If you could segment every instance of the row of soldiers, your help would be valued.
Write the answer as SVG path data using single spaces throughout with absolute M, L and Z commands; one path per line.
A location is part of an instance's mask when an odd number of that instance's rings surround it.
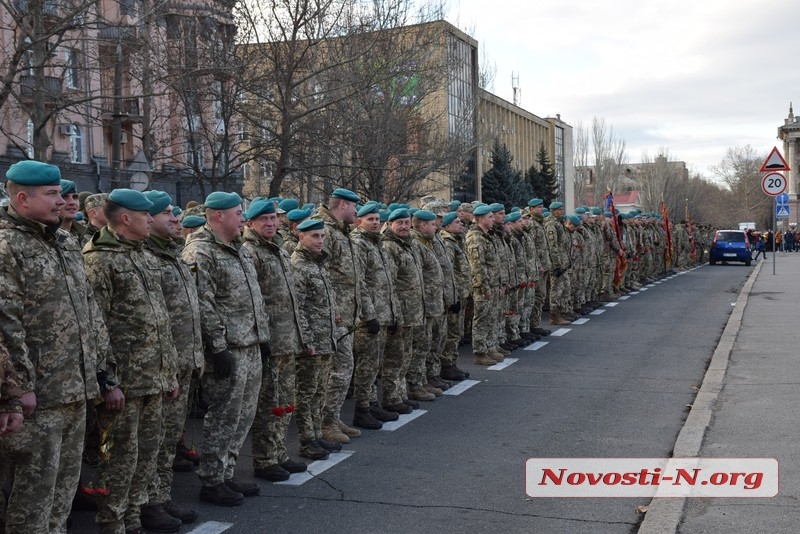
M 296 418 L 302 458 L 321 460 L 366 429 L 376 429 L 438 396 L 469 374 L 457 366 L 458 346 L 470 325 L 475 364 L 492 366 L 515 348 L 550 333 L 542 327 L 542 312 L 549 300 L 550 322 L 557 325 L 656 276 L 670 263 L 666 236 L 657 218 L 638 214 L 618 219 L 610 212 L 582 208 L 565 217 L 563 204 L 532 199 L 523 210 L 506 210 L 502 204 L 434 203 L 420 209 L 362 201 L 352 190 L 336 189 L 325 206 L 300 208 L 292 199 L 256 199 L 247 206 L 236 193 L 213 192 L 202 206 L 181 215 L 165 192 L 121 189 L 84 198 L 85 225 L 78 223 L 80 196 L 55 166 L 27 160 L 16 164 L 7 172 L 10 206 L 0 212 L 0 262 L 2 266 L 0 328 L 9 359 L 0 351 L 2 383 L 0 402 L 0 452 L 14 473 L 6 517 L 7 532 L 63 532 L 80 473 L 80 456 L 87 418 L 96 418 L 101 430 L 99 484 L 108 490 L 99 496 L 97 520 L 103 533 L 172 532 L 198 517 L 192 509 L 170 499 L 173 458 L 184 426 L 192 377 L 200 376 L 208 406 L 200 449 L 200 500 L 223 506 L 240 506 L 245 496 L 258 495 L 259 486 L 234 479 L 237 456 L 252 426 L 254 476 L 275 482 L 308 467 L 289 458 L 285 442 L 291 416 Z M 341 410 L 351 382 L 356 402 L 352 426 L 342 421 Z

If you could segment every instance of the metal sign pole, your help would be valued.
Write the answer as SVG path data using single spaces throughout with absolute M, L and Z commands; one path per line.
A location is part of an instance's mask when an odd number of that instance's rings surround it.
M 777 256 L 776 235 L 777 230 L 776 227 L 777 197 L 778 196 L 773 196 L 772 224 L 773 238 L 772 243 L 773 261 L 773 265 L 772 274 L 775 275 L 776 273 L 776 254 Z

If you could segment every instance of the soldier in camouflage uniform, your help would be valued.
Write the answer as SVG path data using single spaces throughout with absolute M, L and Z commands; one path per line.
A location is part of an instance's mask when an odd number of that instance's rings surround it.
M 61 228 L 73 235 L 79 243 L 83 241 L 83 236 L 86 230 L 85 225 L 79 223 L 76 217 L 79 211 L 79 195 L 75 184 L 73 181 L 61 179 L 61 193 L 65 203 L 60 212 L 61 220 Z
M 298 243 L 298 237 L 296 229 L 297 226 L 311 215 L 311 210 L 307 209 L 296 209 L 290 211 L 286 214 L 287 224 L 287 228 L 280 236 L 283 242 L 282 245 L 290 257 Z
M 550 323 L 556 325 L 563 325 L 568 324 L 575 318 L 569 314 L 570 310 L 570 295 L 571 291 L 569 270 L 571 266 L 571 252 L 572 246 L 571 239 L 562 219 L 564 215 L 563 203 L 555 202 L 550 205 L 550 215 L 545 221 L 545 228 L 551 266 L 551 270 L 549 278 L 550 310 Z
M 522 339 L 521 322 L 524 314 L 526 290 L 531 276 L 528 271 L 528 264 L 522 230 L 521 214 L 518 210 L 507 214 L 504 220 L 506 242 L 511 253 L 511 265 L 514 275 L 513 280 L 509 288 L 509 309 L 506 323 L 507 343 L 517 346 L 527 345 L 527 340 Z
M 296 393 L 297 406 L 295 414 L 300 444 L 300 455 L 312 459 L 326 459 L 330 452 L 341 450 L 341 444 L 324 439 L 322 429 L 327 379 L 330 372 L 331 361 L 336 350 L 335 331 L 341 320 L 336 311 L 336 297 L 326 269 L 326 254 L 324 250 L 325 231 L 323 222 L 310 219 L 298 225 L 299 243 L 291 257 L 293 285 L 298 305 L 297 309 L 300 329 L 305 335 L 306 348 L 304 354 L 296 359 L 297 372 Z
M 355 371 L 353 381 L 354 388 L 355 410 L 353 426 L 369 429 L 381 429 L 383 422 L 397 420 L 398 414 L 384 410 L 378 403 L 376 380 L 381 367 L 389 328 L 396 329 L 403 319 L 399 315 L 399 306 L 384 251 L 381 245 L 379 203 L 367 203 L 358 212 L 357 228 L 351 234 L 360 271 L 364 276 L 364 290 L 361 295 L 362 299 L 361 322 L 355 333 L 354 346 Z
M 447 390 L 451 384 L 442 379 L 441 372 L 448 332 L 449 316 L 459 314 L 462 306 L 453 265 L 440 232 L 440 227 L 443 220 L 441 216 L 437 216 L 434 234 L 430 242 L 434 253 L 440 265 L 442 274 L 442 286 L 445 315 L 440 319 L 440 323 L 434 332 L 435 343 L 431 344 L 431 350 L 426 361 L 426 368 L 428 384 L 436 388 Z M 424 236 L 419 242 L 425 244 Z
M 544 336 L 549 335 L 550 331 L 541 327 L 542 312 L 547 295 L 547 286 L 551 267 L 549 251 L 544 224 L 544 205 L 541 199 L 535 198 L 528 201 L 531 224 L 531 230 L 539 263 L 539 283 L 535 284 L 534 305 L 531 314 L 531 332 L 537 335 Z
M 328 206 L 319 207 L 313 219 L 325 222 L 325 235 L 326 268 L 330 277 L 337 305 L 337 313 L 342 318 L 335 335 L 337 341 L 336 352 L 332 358 L 324 411 L 323 434 L 327 440 L 348 443 L 350 438 L 360 436 L 360 431 L 345 424 L 341 419 L 341 409 L 346 397 L 354 369 L 353 346 L 354 333 L 360 320 L 361 310 L 362 275 L 359 271 L 352 242 L 349 235 L 350 225 L 356 221 L 356 207 L 359 197 L 351 191 L 339 188 L 333 191 Z
M 251 253 L 269 318 L 271 356 L 269 362 L 262 370 L 262 382 L 255 417 L 252 428 L 252 444 L 254 476 L 275 482 L 287 480 L 291 473 L 304 472 L 307 464 L 289 459 L 286 447 L 287 434 L 295 400 L 296 360 L 305 349 L 298 311 L 298 304 L 294 294 L 293 277 L 290 266 L 290 255 L 280 245 L 281 238 L 277 234 L 278 220 L 274 204 L 266 199 L 252 202 L 247 213 L 247 227 L 244 231 L 244 246 Z
M 185 523 L 195 522 L 197 513 L 185 506 L 171 500 L 171 490 L 173 478 L 173 463 L 176 453 L 176 447 L 183 434 L 187 415 L 192 377 L 201 373 L 204 363 L 198 296 L 194 278 L 189 268 L 181 258 L 182 247 L 174 240 L 180 236 L 180 226 L 173 212 L 172 200 L 166 192 L 153 190 L 144 194 L 154 204 L 149 213 L 153 219 L 149 238 L 146 242 L 147 248 L 156 258 L 162 272 L 161 285 L 169 314 L 171 331 L 177 353 L 177 378 L 179 389 L 178 398 L 173 402 L 164 402 L 162 408 L 163 425 L 162 438 L 157 460 L 157 474 L 150 486 L 148 500 L 149 507 L 142 511 L 142 522 L 146 528 L 150 522 L 150 516 L 159 512 L 150 507 L 160 506 L 169 514 Z
M 474 304 L 474 310 L 472 330 L 472 344 L 475 363 L 479 365 L 491 365 L 504 359 L 503 354 L 493 351 L 496 344 L 497 299 L 500 295 L 499 279 L 497 275 L 498 263 L 495 246 L 490 236 L 490 232 L 494 225 L 494 218 L 488 205 L 480 205 L 474 209 L 475 222 L 472 229 L 467 232 L 466 241 L 466 252 L 472 275 L 471 287 Z
M 161 286 L 162 273 L 158 262 L 144 247 L 152 221 L 149 210 L 154 206 L 141 192 L 121 189 L 111 192 L 105 208 L 108 225 L 93 237 L 84 250 L 85 267 L 107 326 L 118 378 L 123 385 L 126 399 L 124 410 L 120 415 L 101 406 L 97 410 L 101 431 L 107 432 L 107 440 L 100 445 L 107 448 L 108 454 L 102 455 L 98 473 L 99 481 L 109 488 L 109 494 L 100 498 L 97 519 L 102 532 L 119 534 L 127 530 L 141 528 L 141 512 L 161 528 L 178 530 L 182 521 L 168 515 L 160 506 L 141 508 L 148 503 L 147 487 L 156 475 L 156 463 L 162 436 L 162 397 L 174 401 L 179 392 L 177 380 L 177 354 L 171 332 L 169 316 Z
M 602 221 L 602 228 L 605 252 L 602 273 L 602 292 L 600 300 L 606 302 L 616 300 L 619 296 L 614 290 L 613 284 L 615 275 L 616 264 L 620 257 L 624 256 L 624 252 L 614 229 L 614 214 L 610 212 L 604 212 L 604 217 Z
M 441 377 L 445 380 L 460 381 L 468 378 L 468 374 L 457 367 L 458 349 L 460 341 L 464 335 L 465 310 L 462 304 L 466 303 L 470 295 L 471 281 L 471 271 L 464 247 L 464 225 L 456 212 L 452 211 L 443 216 L 442 227 L 440 234 L 450 263 L 453 269 L 457 298 L 460 305 L 447 312 L 447 335 L 444 349 L 441 359 Z
M 496 274 L 499 278 L 499 285 L 500 291 L 498 297 L 495 301 L 496 306 L 495 335 L 496 342 L 494 351 L 507 356 L 514 347 L 506 344 L 506 325 L 510 307 L 510 289 L 512 284 L 516 287 L 512 280 L 514 264 L 510 249 L 506 243 L 504 227 L 505 209 L 504 204 L 494 203 L 489 206 L 493 213 L 494 224 L 489 234 L 495 247 L 495 255 L 498 261 Z M 506 345 L 506 349 L 501 346 Z
M 108 195 L 104 193 L 99 193 L 88 196 L 85 201 L 84 208 L 88 222 L 81 239 L 81 245 L 84 246 L 91 238 L 91 237 L 107 224 L 107 221 L 104 214 L 104 206 L 107 199 Z
M 422 327 L 424 319 L 425 297 L 423 290 L 423 276 L 419 251 L 410 234 L 411 228 L 411 217 L 408 209 L 397 208 L 388 216 L 388 225 L 383 231 L 382 244 L 399 305 L 399 318 L 402 322 L 394 329 L 389 329 L 384 354 L 384 360 L 381 371 L 382 383 L 382 403 L 384 409 L 401 414 L 410 413 L 416 401 L 408 399 L 406 377 L 413 354 L 413 330 Z
M 206 372 L 203 377 L 203 390 L 210 404 L 204 420 L 200 465 L 197 473 L 202 483 L 200 499 L 220 506 L 239 506 L 245 496 L 259 495 L 258 485 L 233 480 L 236 461 L 254 419 L 261 384 L 262 366 L 270 356 L 268 319 L 251 254 L 242 244 L 241 233 L 243 227 L 242 200 L 236 193 L 213 192 L 205 201 L 207 224 L 189 237 L 181 257 L 195 273 L 200 303 L 201 325 L 206 351 Z
M 1 335 L 0 336 L 0 437 L 4 434 L 10 434 L 20 430 L 23 424 L 22 403 L 19 399 L 22 394 L 16 374 L 7 349 Z
M 107 332 L 91 286 L 87 280 L 78 242 L 60 228 L 59 210 L 65 204 L 61 196 L 60 170 L 52 165 L 28 160 L 13 164 L 7 173 L 10 205 L 0 209 L 0 331 L 12 362 L 19 390 L 15 391 L 27 420 L 20 431 L 0 439 L 0 454 L 12 471 L 14 480 L 6 517 L 6 532 L 45 533 L 65 533 L 67 519 L 79 479 L 87 402 L 99 398 L 101 386 L 108 406 L 118 406 L 125 402 L 122 393 L 115 385 L 113 361 L 100 360 L 109 355 Z M 15 401 L 12 407 L 16 411 L 20 405 Z

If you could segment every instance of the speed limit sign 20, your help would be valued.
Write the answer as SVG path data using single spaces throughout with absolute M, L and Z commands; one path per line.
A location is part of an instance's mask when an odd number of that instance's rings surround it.
M 773 196 L 779 195 L 785 191 L 787 184 L 785 177 L 781 174 L 776 172 L 768 173 L 763 177 L 761 186 L 763 191 L 768 195 Z

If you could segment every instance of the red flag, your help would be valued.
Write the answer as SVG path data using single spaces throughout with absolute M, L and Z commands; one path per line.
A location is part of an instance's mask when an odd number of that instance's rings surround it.
M 618 239 L 618 242 L 623 254 L 617 257 L 613 283 L 614 287 L 619 287 L 622 281 L 622 278 L 627 267 L 627 259 L 624 253 L 624 247 L 621 229 L 618 216 L 615 209 L 612 192 L 609 189 L 605 196 L 606 204 L 606 209 L 613 214 L 612 220 L 615 233 Z
M 662 197 L 661 206 L 661 214 L 667 241 L 665 248 L 665 266 L 667 267 L 671 264 L 674 252 L 672 233 L 670 228 L 668 211 L 665 203 Z
M 690 257 L 692 261 L 696 261 L 696 246 L 692 228 L 691 219 L 690 215 L 687 204 L 685 208 L 685 213 L 687 222 L 689 238 L 690 238 L 691 248 Z

